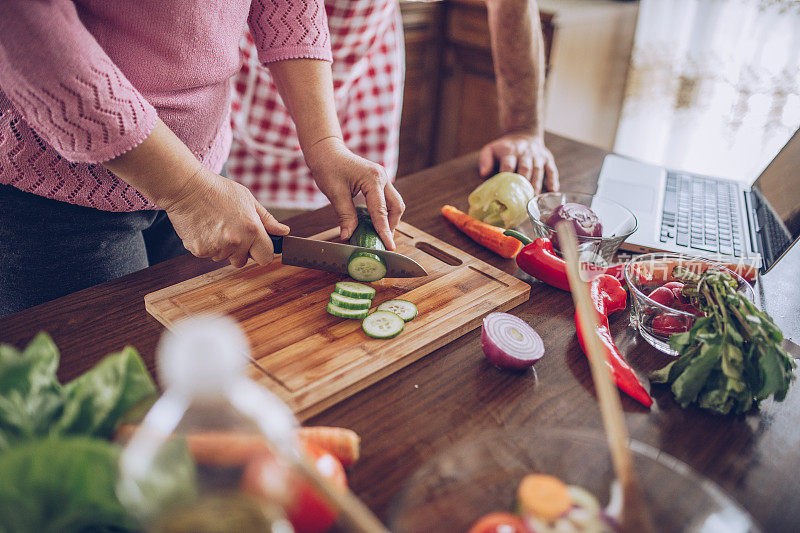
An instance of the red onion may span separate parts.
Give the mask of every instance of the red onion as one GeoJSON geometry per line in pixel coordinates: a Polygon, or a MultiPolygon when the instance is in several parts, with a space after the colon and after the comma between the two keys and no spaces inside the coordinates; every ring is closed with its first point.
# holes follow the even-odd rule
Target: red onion
{"type": "MultiPolygon", "coordinates": [[[[557,206],[549,216],[545,223],[551,228],[555,229],[557,224],[562,221],[566,221],[572,225],[579,243],[586,241],[581,241],[581,237],[602,237],[603,231],[603,227],[597,215],[588,207],[582,204],[574,203],[566,203],[557,206]]],[[[555,249],[560,250],[557,233],[551,236],[551,242],[555,249]]]]}
{"type": "Polygon", "coordinates": [[[494,312],[487,315],[483,320],[481,339],[482,348],[488,360],[500,369],[522,370],[531,367],[544,353],[543,341],[537,332],[521,319],[513,315],[500,312],[494,312]]]}

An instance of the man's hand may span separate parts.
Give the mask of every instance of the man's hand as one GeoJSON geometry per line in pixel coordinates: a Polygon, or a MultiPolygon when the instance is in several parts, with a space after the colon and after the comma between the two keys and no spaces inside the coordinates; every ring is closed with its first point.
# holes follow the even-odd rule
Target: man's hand
{"type": "Polygon", "coordinates": [[[405,209],[405,205],[400,195],[389,180],[384,168],[352,153],[339,138],[331,137],[318,142],[306,151],[305,157],[317,185],[331,202],[339,218],[341,239],[350,238],[358,223],[353,198],[359,193],[363,193],[375,229],[388,250],[395,250],[393,231],[397,226],[405,209]]]}
{"type": "Polygon", "coordinates": [[[505,171],[516,172],[531,180],[537,194],[541,192],[543,184],[546,190],[555,191],[559,189],[558,171],[551,152],[545,147],[543,137],[521,132],[507,134],[484,146],[480,152],[479,159],[479,172],[484,177],[488,177],[499,161],[499,172],[505,171]]]}
{"type": "Polygon", "coordinates": [[[203,168],[200,173],[187,182],[176,199],[162,200],[161,204],[186,248],[196,257],[209,257],[218,262],[229,260],[236,267],[245,266],[249,256],[264,266],[273,260],[273,246],[268,234],[285,235],[289,233],[289,228],[279,222],[257,201],[246,187],[203,168]]]}

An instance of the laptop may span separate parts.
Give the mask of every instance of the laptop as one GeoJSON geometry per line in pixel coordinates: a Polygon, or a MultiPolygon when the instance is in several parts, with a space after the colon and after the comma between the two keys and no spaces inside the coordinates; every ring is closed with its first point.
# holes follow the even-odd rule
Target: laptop
{"type": "Polygon", "coordinates": [[[622,249],[635,252],[677,252],[704,257],[727,263],[743,262],[758,268],[763,275],[797,242],[800,232],[800,130],[798,130],[749,188],[733,180],[678,171],[616,155],[608,155],[605,159],[599,176],[597,195],[618,202],[630,209],[637,216],[638,228],[622,245],[622,249]]]}

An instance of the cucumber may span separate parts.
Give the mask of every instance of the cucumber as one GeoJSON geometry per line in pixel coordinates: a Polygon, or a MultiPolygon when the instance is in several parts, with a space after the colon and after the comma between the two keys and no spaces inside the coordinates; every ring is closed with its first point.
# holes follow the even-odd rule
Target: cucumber
{"type": "Polygon", "coordinates": [[[375,311],[364,318],[362,324],[362,328],[367,335],[373,338],[386,339],[397,336],[403,329],[405,323],[401,317],[394,313],[389,311],[375,311]]]}
{"type": "Polygon", "coordinates": [[[347,281],[341,281],[336,283],[334,291],[336,293],[353,298],[362,299],[372,299],[376,293],[375,289],[367,285],[359,283],[347,281]]]}
{"type": "MultiPolygon", "coordinates": [[[[375,254],[359,251],[352,254],[348,262],[348,274],[357,281],[376,281],[382,279],[386,274],[386,265],[382,258],[375,254]]],[[[357,214],[359,223],[349,241],[350,245],[380,250],[385,250],[385,246],[375,230],[368,212],[364,206],[357,206],[357,214]]]]}
{"type": "Polygon", "coordinates": [[[380,250],[385,250],[385,246],[376,232],[372,223],[370,215],[365,206],[357,206],[358,225],[356,229],[349,239],[349,243],[354,246],[358,246],[380,250]]]}
{"type": "Polygon", "coordinates": [[[348,273],[353,280],[370,282],[382,279],[386,274],[387,270],[384,261],[377,255],[372,253],[357,251],[350,256],[347,267],[348,273]]]}
{"type": "Polygon", "coordinates": [[[334,304],[335,306],[347,309],[353,309],[360,310],[369,309],[371,306],[371,300],[366,298],[354,298],[342,295],[335,292],[331,294],[330,303],[334,304]]]}
{"type": "Polygon", "coordinates": [[[368,316],[369,310],[367,309],[349,309],[338,306],[332,303],[327,303],[327,312],[332,315],[343,318],[354,319],[362,319],[368,316]]]}
{"type": "Polygon", "coordinates": [[[406,322],[407,322],[413,319],[417,316],[418,312],[417,306],[411,302],[400,299],[393,299],[380,304],[377,309],[379,311],[389,311],[394,313],[401,317],[406,322]]]}

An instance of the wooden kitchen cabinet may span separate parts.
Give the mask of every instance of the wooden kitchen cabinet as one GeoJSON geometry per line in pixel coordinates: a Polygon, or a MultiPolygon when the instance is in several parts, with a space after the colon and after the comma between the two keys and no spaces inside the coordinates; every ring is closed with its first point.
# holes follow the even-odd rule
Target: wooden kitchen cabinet
{"type": "Polygon", "coordinates": [[[401,1],[400,5],[405,35],[406,66],[402,115],[401,119],[398,176],[403,176],[433,165],[433,149],[436,121],[436,113],[440,79],[445,6],[445,2],[419,2],[401,1]]]}
{"type": "MultiPolygon", "coordinates": [[[[400,1],[404,29],[406,52],[406,75],[400,133],[399,177],[427,167],[445,158],[465,153],[482,145],[485,141],[500,135],[493,68],[485,2],[477,0],[400,1]]],[[[550,14],[542,13],[542,24],[547,58],[554,30],[550,14]]]]}
{"type": "MultiPolygon", "coordinates": [[[[486,8],[483,0],[447,0],[438,2],[401,2],[406,44],[407,69],[400,137],[400,161],[398,177],[477,149],[501,134],[486,8]]],[[[608,149],[612,148],[621,110],[638,9],[637,3],[606,0],[538,0],[544,43],[546,77],[545,100],[545,129],[608,149]]]]}
{"type": "MultiPolygon", "coordinates": [[[[439,104],[436,111],[438,118],[434,162],[446,160],[476,150],[501,134],[487,13],[485,2],[477,0],[455,0],[448,3],[447,8],[445,41],[443,49],[443,65],[439,104]]],[[[550,13],[540,13],[544,39],[545,68],[549,63],[550,51],[555,30],[550,13]]]]}

